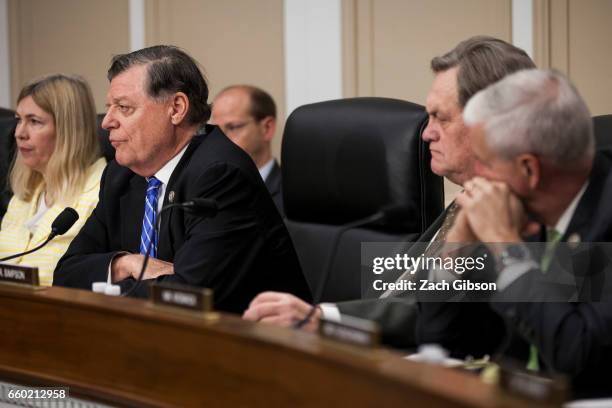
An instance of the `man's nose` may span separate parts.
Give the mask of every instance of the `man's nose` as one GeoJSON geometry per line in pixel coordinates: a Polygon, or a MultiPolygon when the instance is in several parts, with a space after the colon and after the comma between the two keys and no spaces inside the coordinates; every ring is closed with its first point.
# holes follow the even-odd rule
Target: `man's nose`
{"type": "Polygon", "coordinates": [[[422,134],[422,138],[425,142],[429,142],[438,140],[439,138],[438,132],[435,128],[435,127],[430,120],[427,125],[422,134]]]}
{"type": "Polygon", "coordinates": [[[114,118],[113,114],[112,113],[112,108],[110,108],[107,112],[102,121],[101,126],[104,130],[109,130],[113,129],[117,127],[117,122],[114,118]]]}

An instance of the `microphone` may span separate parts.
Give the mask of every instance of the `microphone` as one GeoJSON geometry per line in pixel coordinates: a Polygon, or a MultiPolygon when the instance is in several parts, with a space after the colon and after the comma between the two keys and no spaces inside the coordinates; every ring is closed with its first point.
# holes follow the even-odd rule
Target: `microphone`
{"type": "Polygon", "coordinates": [[[361,227],[383,221],[390,223],[396,223],[405,222],[408,217],[414,213],[413,206],[409,205],[392,205],[383,206],[379,211],[369,216],[345,224],[336,232],[330,253],[326,261],[325,268],[323,269],[322,280],[313,299],[313,306],[305,317],[294,325],[294,328],[298,329],[308,323],[314,314],[318,303],[320,303],[324,289],[329,279],[333,259],[335,258],[341,236],[350,229],[361,227]]]}
{"type": "Polygon", "coordinates": [[[76,222],[79,218],[77,211],[70,207],[67,207],[56,217],[51,226],[51,232],[50,237],[54,237],[58,235],[62,235],[66,233],[76,222]]]}
{"type": "Polygon", "coordinates": [[[218,205],[217,201],[213,199],[199,198],[195,198],[191,200],[181,203],[177,205],[171,204],[165,207],[177,206],[181,207],[187,212],[195,215],[202,216],[213,217],[217,215],[218,209],[218,205]]]}
{"type": "MultiPolygon", "coordinates": [[[[175,203],[169,204],[163,207],[156,216],[156,233],[159,233],[161,217],[162,213],[172,208],[180,208],[189,213],[201,217],[215,217],[218,212],[218,204],[216,200],[203,198],[194,198],[190,200],[180,203],[175,203]]],[[[139,287],[142,281],[150,255],[150,251],[154,241],[152,238],[148,244],[139,275],[135,283],[126,293],[121,295],[126,297],[134,293],[139,287]]]]}
{"type": "Polygon", "coordinates": [[[40,249],[58,235],[63,235],[75,224],[79,217],[78,213],[72,207],[66,207],[54,220],[51,226],[51,232],[45,241],[40,245],[30,250],[13,255],[0,259],[0,262],[2,262],[30,254],[40,249]]]}

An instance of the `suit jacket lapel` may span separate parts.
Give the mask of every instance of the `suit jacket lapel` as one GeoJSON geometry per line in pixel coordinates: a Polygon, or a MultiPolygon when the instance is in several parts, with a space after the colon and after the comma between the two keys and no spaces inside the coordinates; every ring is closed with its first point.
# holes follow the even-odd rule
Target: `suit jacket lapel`
{"type": "Polygon", "coordinates": [[[147,187],[146,179],[135,174],[130,182],[130,187],[127,193],[120,198],[121,234],[121,247],[130,252],[139,253],[140,249],[140,239],[144,212],[146,185],[147,187]]]}
{"type": "Polygon", "coordinates": [[[597,206],[601,203],[601,193],[604,187],[603,183],[606,179],[607,174],[609,169],[606,168],[601,157],[596,156],[589,180],[589,184],[578,204],[566,232],[561,239],[566,242],[571,235],[578,236],[582,242],[591,242],[600,240],[601,238],[597,236],[597,229],[593,219],[598,216],[597,206]]]}
{"type": "MultiPolygon", "coordinates": [[[[406,252],[406,256],[415,258],[421,255],[425,250],[427,245],[435,235],[443,224],[450,206],[449,205],[438,217],[424,233],[413,243],[411,245],[406,252]]],[[[409,271],[403,271],[396,280],[404,279],[416,279],[422,272],[421,268],[414,277],[408,277],[412,275],[409,271]]],[[[389,296],[397,296],[406,292],[399,290],[389,292],[389,296]]],[[[381,298],[386,296],[383,294],[381,298]]]]}
{"type": "MultiPolygon", "coordinates": [[[[562,242],[571,241],[575,243],[580,242],[596,242],[608,239],[602,233],[601,227],[605,228],[609,224],[600,218],[604,215],[599,208],[602,200],[602,193],[605,189],[605,183],[608,178],[609,168],[604,157],[596,155],[589,180],[589,184],[578,204],[567,229],[562,238],[562,242]]],[[[578,298],[572,301],[582,298],[589,299],[598,299],[599,293],[604,285],[604,276],[602,265],[607,265],[607,260],[602,264],[602,259],[608,259],[607,255],[600,254],[597,247],[580,245],[576,246],[568,245],[562,245],[559,251],[566,252],[565,264],[570,265],[570,277],[578,293],[578,298]]]]}
{"type": "MultiPolygon", "coordinates": [[[[184,197],[179,181],[180,176],[188,164],[193,153],[202,142],[206,136],[204,135],[195,135],[192,139],[183,156],[174,170],[166,187],[165,194],[163,198],[163,206],[171,204],[169,197],[171,192],[173,192],[173,203],[179,203],[194,197],[184,197]]],[[[172,208],[161,215],[161,222],[159,234],[157,258],[167,260],[172,260],[174,252],[173,247],[173,242],[170,229],[171,221],[175,211],[183,211],[182,209],[172,208]]]]}
{"type": "Polygon", "coordinates": [[[419,242],[428,242],[432,240],[436,234],[443,224],[450,207],[454,204],[454,200],[438,217],[427,229],[418,239],[419,242]]]}
{"type": "Polygon", "coordinates": [[[265,181],[265,183],[271,195],[273,195],[279,192],[281,185],[281,171],[280,167],[275,159],[274,161],[273,166],[268,176],[265,181]]]}

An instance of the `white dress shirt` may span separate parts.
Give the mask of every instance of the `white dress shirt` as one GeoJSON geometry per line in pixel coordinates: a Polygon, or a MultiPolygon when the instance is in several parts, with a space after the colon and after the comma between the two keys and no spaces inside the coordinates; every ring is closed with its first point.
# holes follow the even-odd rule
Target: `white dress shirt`
{"type": "Polygon", "coordinates": [[[274,163],[274,158],[273,158],[268,161],[268,162],[258,169],[261,176],[264,181],[266,181],[272,170],[274,163]]]}
{"type": "MultiPolygon", "coordinates": [[[[163,206],[163,197],[164,199],[167,185],[176,167],[183,156],[189,144],[189,142],[184,148],[153,175],[161,182],[158,190],[157,201],[157,212],[156,225],[161,225],[159,221],[161,218],[161,214],[159,214],[163,206]]],[[[123,251],[116,254],[111,260],[108,267],[107,284],[111,285],[111,266],[114,259],[119,255],[125,254],[128,252],[123,251]]],[[[143,205],[144,207],[144,200],[143,205]]]]}
{"type": "Polygon", "coordinates": [[[180,152],[164,165],[161,169],[156,172],[154,176],[161,182],[158,192],[157,209],[158,215],[162,208],[165,195],[166,188],[171,176],[174,171],[180,160],[183,156],[186,150],[189,145],[189,142],[180,152]]]}

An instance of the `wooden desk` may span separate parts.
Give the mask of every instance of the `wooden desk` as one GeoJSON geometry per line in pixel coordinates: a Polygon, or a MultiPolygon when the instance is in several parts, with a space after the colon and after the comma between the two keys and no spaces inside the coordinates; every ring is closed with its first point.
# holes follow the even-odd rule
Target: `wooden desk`
{"type": "Polygon", "coordinates": [[[132,406],[202,406],[323,407],[332,406],[355,407],[508,407],[528,404],[504,394],[501,390],[484,384],[476,377],[450,369],[411,362],[388,350],[368,350],[336,343],[306,333],[243,321],[236,316],[221,314],[215,320],[187,312],[155,308],[143,300],[110,297],[85,291],[57,288],[36,290],[0,285],[0,375],[3,379],[31,383],[69,386],[72,392],[108,403],[132,406]]]}

